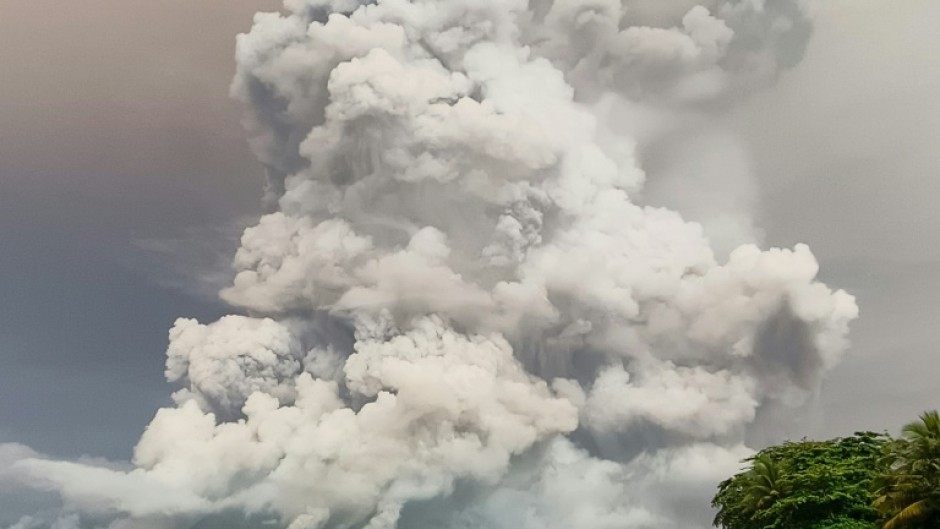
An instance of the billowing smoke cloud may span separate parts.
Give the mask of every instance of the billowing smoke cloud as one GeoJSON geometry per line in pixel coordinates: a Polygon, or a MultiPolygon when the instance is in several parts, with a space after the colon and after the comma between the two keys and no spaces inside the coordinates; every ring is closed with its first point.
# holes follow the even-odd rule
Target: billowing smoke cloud
{"type": "Polygon", "coordinates": [[[798,60],[810,32],[808,1],[604,0],[286,0],[287,14],[258,14],[251,32],[239,38],[234,93],[248,107],[253,149],[268,170],[268,213],[244,233],[235,260],[236,276],[221,296],[244,313],[207,324],[181,318],[170,332],[166,377],[180,386],[174,407],[160,410],[138,443],[130,470],[22,456],[6,474],[62,496],[61,514],[24,519],[15,527],[72,527],[283,527],[291,529],[494,528],[669,529],[707,526],[709,490],[750,452],[744,441],[780,414],[797,413],[818,390],[821,375],[838,363],[857,309],[852,297],[816,282],[817,263],[807,246],[761,251],[749,215],[750,195],[709,205],[708,181],[749,182],[733,141],[707,125],[715,115],[798,60]],[[677,145],[693,145],[704,161],[701,171],[677,145]],[[655,161],[664,170],[644,172],[645,160],[655,161]]]}

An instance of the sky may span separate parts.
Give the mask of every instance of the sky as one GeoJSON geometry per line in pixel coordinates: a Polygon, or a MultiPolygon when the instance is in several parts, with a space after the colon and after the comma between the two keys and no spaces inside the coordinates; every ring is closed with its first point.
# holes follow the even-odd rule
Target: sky
{"type": "MultiPolygon", "coordinates": [[[[227,0],[139,2],[97,0],[63,5],[46,1],[0,0],[0,255],[0,442],[20,442],[51,456],[126,459],[157,408],[168,405],[170,388],[163,375],[168,329],[180,315],[210,321],[229,311],[212,293],[226,281],[223,263],[234,252],[238,226],[259,213],[263,171],[248,149],[239,105],[229,98],[235,35],[250,28],[252,13],[277,7],[274,1],[227,0]]],[[[850,351],[824,383],[815,420],[792,426],[786,435],[824,437],[868,429],[893,431],[924,409],[937,408],[940,395],[934,374],[939,367],[940,317],[937,312],[940,217],[934,204],[940,190],[940,103],[940,57],[932,21],[940,19],[940,5],[930,0],[838,0],[821,7],[804,60],[728,116],[724,125],[742,139],[754,179],[756,222],[767,245],[809,244],[819,261],[824,282],[856,295],[862,316],[852,324],[850,351]]]]}
{"type": "MultiPolygon", "coordinates": [[[[132,2],[101,0],[64,6],[57,2],[2,0],[0,25],[0,235],[0,437],[64,455],[89,454],[125,458],[155,409],[168,399],[162,368],[168,328],[179,315],[211,317],[224,312],[214,297],[174,281],[174,263],[147,241],[202,240],[199,234],[229,226],[237,216],[258,213],[262,170],[249,152],[236,104],[228,98],[228,85],[234,73],[234,36],[250,27],[253,12],[277,6],[274,2],[132,2]]],[[[224,238],[206,238],[231,252],[224,238]]]]}
{"type": "Polygon", "coordinates": [[[787,245],[800,240],[809,244],[820,260],[822,277],[857,296],[861,317],[852,325],[852,346],[843,364],[831,373],[822,393],[823,418],[816,435],[835,435],[863,429],[894,431],[923,410],[937,408],[940,390],[929,373],[940,365],[940,313],[937,309],[940,220],[934,201],[940,189],[940,152],[935,145],[940,128],[940,105],[936,104],[940,80],[940,57],[929,51],[934,34],[930,21],[940,14],[940,5],[930,1],[864,2],[834,2],[824,9],[805,59],[772,90],[758,96],[734,118],[749,140],[761,192],[761,225],[766,228],[768,243],[787,245]]]}

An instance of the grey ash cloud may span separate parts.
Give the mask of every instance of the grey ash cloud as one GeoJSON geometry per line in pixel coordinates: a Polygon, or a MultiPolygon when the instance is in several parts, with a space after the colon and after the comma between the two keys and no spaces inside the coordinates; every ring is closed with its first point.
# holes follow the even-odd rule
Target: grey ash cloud
{"type": "Polygon", "coordinates": [[[251,31],[238,38],[233,94],[244,106],[252,151],[267,170],[266,211],[240,238],[232,281],[220,293],[234,314],[213,320],[178,319],[170,331],[165,374],[176,390],[142,433],[130,465],[63,460],[7,444],[0,483],[45,502],[12,523],[16,529],[60,528],[283,527],[287,529],[466,527],[612,528],[659,529],[707,527],[710,490],[762,441],[812,411],[825,378],[842,361],[858,308],[852,295],[821,283],[819,263],[807,244],[767,245],[776,232],[760,230],[758,183],[739,116],[802,59],[813,32],[814,2],[554,0],[416,1],[287,0],[283,13],[257,14],[251,31]]]}

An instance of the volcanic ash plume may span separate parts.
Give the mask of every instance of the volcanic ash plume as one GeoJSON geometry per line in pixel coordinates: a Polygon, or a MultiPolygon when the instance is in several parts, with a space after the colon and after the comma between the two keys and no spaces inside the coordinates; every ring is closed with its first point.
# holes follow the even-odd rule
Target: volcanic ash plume
{"type": "MultiPolygon", "coordinates": [[[[241,313],[208,324],[181,318],[170,331],[166,376],[179,386],[174,407],[160,410],[135,448],[134,468],[125,470],[27,457],[12,466],[22,479],[62,495],[65,515],[90,527],[280,526],[291,529],[394,528],[668,529],[709,526],[709,492],[750,453],[745,442],[809,404],[824,373],[838,363],[857,309],[852,296],[815,282],[818,266],[807,246],[761,251],[749,215],[749,194],[712,206],[703,176],[741,170],[739,160],[715,167],[729,139],[708,125],[713,117],[799,59],[810,32],[807,1],[607,0],[285,0],[287,14],[258,14],[251,32],[239,38],[234,94],[246,104],[253,148],[268,171],[267,214],[244,233],[234,263],[237,275],[221,295],[241,313]],[[709,238],[745,243],[717,254],[709,238]],[[644,171],[644,160],[658,157],[670,170],[644,171]],[[699,174],[688,152],[710,151],[699,174]]],[[[737,196],[731,186],[715,196],[737,196]]]]}

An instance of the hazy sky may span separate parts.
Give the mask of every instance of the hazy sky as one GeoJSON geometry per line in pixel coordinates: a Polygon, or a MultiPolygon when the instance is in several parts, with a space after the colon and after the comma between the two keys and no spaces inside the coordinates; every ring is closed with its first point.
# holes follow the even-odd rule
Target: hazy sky
{"type": "Polygon", "coordinates": [[[770,243],[788,245],[798,241],[808,242],[820,260],[822,279],[856,294],[861,312],[851,334],[853,346],[842,365],[832,373],[822,396],[824,415],[819,434],[842,434],[861,429],[894,430],[925,409],[940,407],[940,389],[933,375],[940,366],[940,277],[937,270],[940,263],[940,215],[936,207],[940,184],[940,55],[934,52],[936,37],[933,21],[940,19],[940,3],[924,0],[894,2],[844,0],[833,3],[822,12],[805,60],[771,91],[757,98],[736,117],[751,147],[763,197],[760,215],[770,243]]]}
{"type": "Polygon", "coordinates": [[[164,287],[167,263],[140,249],[139,241],[181,238],[187,229],[229,223],[234,215],[256,212],[261,186],[261,170],[247,150],[237,105],[226,96],[234,67],[234,35],[250,27],[253,11],[275,7],[277,2],[220,0],[140,2],[93,0],[79,4],[28,0],[0,0],[0,276],[0,437],[64,455],[92,454],[125,457],[157,407],[168,399],[162,370],[167,330],[178,315],[216,317],[223,309],[206,299],[164,287]]]}
{"type": "MultiPolygon", "coordinates": [[[[236,33],[248,29],[254,10],[275,8],[275,1],[222,0],[138,2],[99,0],[63,4],[42,0],[0,0],[0,441],[17,441],[54,455],[126,458],[156,408],[168,401],[163,369],[167,330],[178,315],[211,320],[226,309],[174,270],[190,263],[201,275],[217,253],[232,249],[224,236],[240,217],[257,212],[262,172],[248,151],[236,106],[227,96],[236,33]]],[[[820,423],[790,433],[794,436],[843,434],[860,429],[894,429],[923,409],[938,407],[940,390],[935,381],[940,325],[937,308],[940,217],[934,204],[940,191],[940,59],[933,21],[940,20],[940,4],[930,0],[839,0],[822,10],[805,59],[776,85],[728,117],[728,126],[744,137],[758,181],[758,220],[770,244],[809,243],[820,260],[825,281],[857,295],[862,314],[852,330],[853,348],[825,385],[820,423]]]]}

